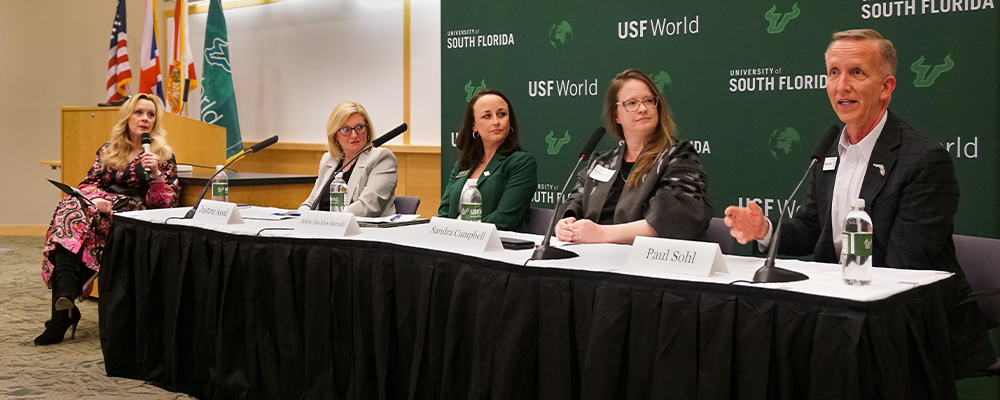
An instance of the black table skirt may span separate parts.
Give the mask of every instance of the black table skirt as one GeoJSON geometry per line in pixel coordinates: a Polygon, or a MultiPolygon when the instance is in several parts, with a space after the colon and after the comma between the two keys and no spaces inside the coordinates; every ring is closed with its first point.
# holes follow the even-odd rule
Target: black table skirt
{"type": "Polygon", "coordinates": [[[954,285],[952,278],[869,304],[753,287],[696,283],[602,273],[525,267],[380,242],[251,237],[116,218],[100,273],[100,328],[107,375],[145,380],[202,398],[251,399],[860,399],[955,399],[945,304],[954,285]]]}

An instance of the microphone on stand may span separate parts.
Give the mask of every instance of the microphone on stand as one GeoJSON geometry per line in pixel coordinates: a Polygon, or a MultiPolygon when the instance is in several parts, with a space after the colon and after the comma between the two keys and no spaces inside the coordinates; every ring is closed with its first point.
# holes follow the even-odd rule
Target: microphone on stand
{"type": "Polygon", "coordinates": [[[221,171],[225,170],[230,165],[244,156],[248,154],[259,152],[278,141],[278,136],[276,135],[256,144],[249,149],[245,150],[233,157],[224,165],[222,169],[218,169],[208,180],[196,203],[185,215],[183,219],[189,219],[193,218],[201,202],[204,198],[208,190],[212,183],[212,179],[221,171]]]}
{"type": "Polygon", "coordinates": [[[380,147],[387,142],[395,138],[407,130],[408,127],[406,123],[403,123],[378,138],[374,139],[371,145],[367,148],[361,151],[366,151],[373,147],[380,147]]]}
{"type": "Polygon", "coordinates": [[[784,282],[794,282],[808,279],[808,275],[774,266],[780,239],[780,232],[785,214],[793,211],[789,205],[792,200],[813,167],[827,152],[841,131],[838,126],[834,125],[829,128],[821,139],[813,153],[811,162],[804,175],[792,193],[786,201],[785,205],[779,214],[779,220],[773,232],[767,259],[762,267],[755,272],[753,283],[784,282]]]}
{"type": "Polygon", "coordinates": [[[578,160],[561,190],[554,208],[554,212],[547,231],[540,245],[534,252],[529,260],[538,260],[561,259],[577,257],[579,255],[574,252],[563,249],[549,246],[556,222],[560,219],[559,209],[563,203],[561,200],[563,194],[575,175],[580,163],[591,155],[607,131],[604,127],[597,128],[581,150],[578,160]]]}
{"type": "Polygon", "coordinates": [[[191,81],[191,79],[185,79],[183,89],[182,95],[181,112],[186,116],[187,107],[189,90],[191,81]]]}
{"type": "MultiPolygon", "coordinates": [[[[349,160],[347,162],[343,162],[337,170],[330,176],[336,176],[336,174],[341,172],[348,165],[355,160],[362,154],[372,148],[380,147],[385,143],[393,139],[406,131],[408,127],[406,123],[402,123],[402,124],[391,130],[378,138],[374,139],[371,144],[360,151],[349,160]]],[[[312,210],[316,210],[320,202],[316,201],[312,206],[312,210]]]]}
{"type": "MultiPolygon", "coordinates": [[[[141,135],[141,142],[143,150],[146,154],[150,152],[151,138],[148,132],[143,132],[141,135]]],[[[147,175],[151,173],[151,168],[144,168],[144,170],[147,175]]]]}

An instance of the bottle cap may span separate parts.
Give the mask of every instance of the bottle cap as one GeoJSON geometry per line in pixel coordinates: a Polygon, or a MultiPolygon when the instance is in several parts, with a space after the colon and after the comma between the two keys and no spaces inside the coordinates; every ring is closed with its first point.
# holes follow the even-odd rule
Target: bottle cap
{"type": "Polygon", "coordinates": [[[851,200],[851,204],[850,202],[851,207],[860,208],[864,208],[865,206],[865,200],[861,198],[858,198],[851,200]]]}
{"type": "Polygon", "coordinates": [[[218,171],[222,170],[224,166],[222,165],[217,165],[216,167],[216,171],[218,171]]]}
{"type": "Polygon", "coordinates": [[[342,179],[343,177],[343,172],[339,172],[335,175],[335,179],[342,179]]]}

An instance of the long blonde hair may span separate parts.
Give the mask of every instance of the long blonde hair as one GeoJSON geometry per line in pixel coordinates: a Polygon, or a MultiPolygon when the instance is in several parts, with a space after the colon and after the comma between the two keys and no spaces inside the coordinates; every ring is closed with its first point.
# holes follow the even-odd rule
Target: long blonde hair
{"type": "Polygon", "coordinates": [[[652,166],[658,155],[672,145],[676,134],[676,127],[673,121],[668,107],[660,91],[653,81],[644,73],[635,69],[629,69],[620,73],[610,82],[605,101],[605,111],[606,125],[613,137],[619,140],[624,140],[623,128],[616,121],[618,102],[617,96],[624,83],[630,80],[637,80],[646,84],[657,100],[657,110],[659,119],[656,127],[637,158],[633,169],[627,181],[627,186],[633,189],[637,187],[642,177],[652,166]]]}
{"type": "Polygon", "coordinates": [[[367,126],[366,141],[365,147],[372,143],[374,131],[370,118],[364,107],[357,103],[351,102],[343,102],[336,106],[329,117],[326,130],[328,139],[328,150],[331,155],[342,160],[345,158],[343,149],[336,137],[338,129],[354,114],[360,114],[363,118],[367,126]]]}
{"type": "Polygon", "coordinates": [[[131,161],[128,157],[130,153],[138,148],[130,139],[130,134],[128,126],[129,118],[133,114],[139,100],[147,100],[152,102],[156,111],[156,117],[149,133],[151,140],[150,152],[154,153],[162,161],[172,158],[172,150],[166,141],[167,131],[162,127],[163,105],[158,97],[143,93],[134,96],[125,102],[120,108],[117,122],[112,129],[110,141],[101,159],[102,168],[124,168],[131,161]]]}

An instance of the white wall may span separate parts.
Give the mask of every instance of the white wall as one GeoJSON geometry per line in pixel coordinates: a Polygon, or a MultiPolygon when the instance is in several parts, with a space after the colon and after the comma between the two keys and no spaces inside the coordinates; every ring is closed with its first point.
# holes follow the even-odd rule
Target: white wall
{"type": "Polygon", "coordinates": [[[411,5],[411,145],[441,145],[441,55],[440,0],[415,0],[411,5]]]}
{"type": "MultiPolygon", "coordinates": [[[[359,102],[368,110],[378,135],[403,122],[403,0],[296,0],[225,10],[229,39],[229,51],[243,140],[258,141],[277,134],[282,142],[325,143],[325,125],[331,110],[341,101],[359,102]]],[[[439,0],[412,4],[411,50],[412,93],[421,93],[411,101],[411,144],[439,145],[440,103],[439,0]]],[[[191,14],[191,46],[197,70],[200,78],[207,13],[191,14]]],[[[191,115],[196,116],[200,109],[197,104],[191,104],[191,115]]],[[[401,137],[390,143],[403,144],[401,137]]],[[[168,23],[172,30],[173,18],[168,23]]]]}
{"type": "MultiPolygon", "coordinates": [[[[59,160],[61,156],[61,106],[94,106],[104,100],[110,33],[117,2],[113,0],[68,1],[59,0],[33,0],[29,1],[3,1],[0,15],[0,139],[0,225],[47,225],[60,195],[45,179],[59,180],[62,172],[40,164],[40,160],[59,160]]],[[[128,13],[129,55],[133,68],[133,90],[138,89],[139,69],[138,65],[144,0],[129,0],[126,4],[128,13]]]]}
{"type": "MultiPolygon", "coordinates": [[[[295,0],[226,10],[243,140],[256,141],[277,133],[283,142],[323,143],[326,120],[334,105],[345,100],[358,101],[368,109],[379,133],[402,122],[402,0],[295,0]]],[[[0,225],[47,225],[59,195],[45,179],[59,179],[61,172],[40,164],[40,160],[60,159],[60,106],[92,106],[104,100],[108,44],[116,0],[65,1],[61,0],[33,0],[29,1],[4,1],[0,19],[0,160],[0,186],[6,189],[0,196],[0,225]]],[[[439,0],[414,0],[411,11],[411,144],[438,145],[440,134],[440,14],[439,0]]],[[[134,79],[132,91],[138,90],[138,65],[145,0],[127,0],[130,61],[134,79]]],[[[200,73],[206,14],[193,14],[191,30],[195,64],[200,73]]],[[[174,1],[156,0],[160,11],[173,9],[174,1]]],[[[160,47],[161,61],[165,69],[170,47],[160,47]]],[[[161,31],[161,45],[171,36],[168,28],[161,31]]]]}

